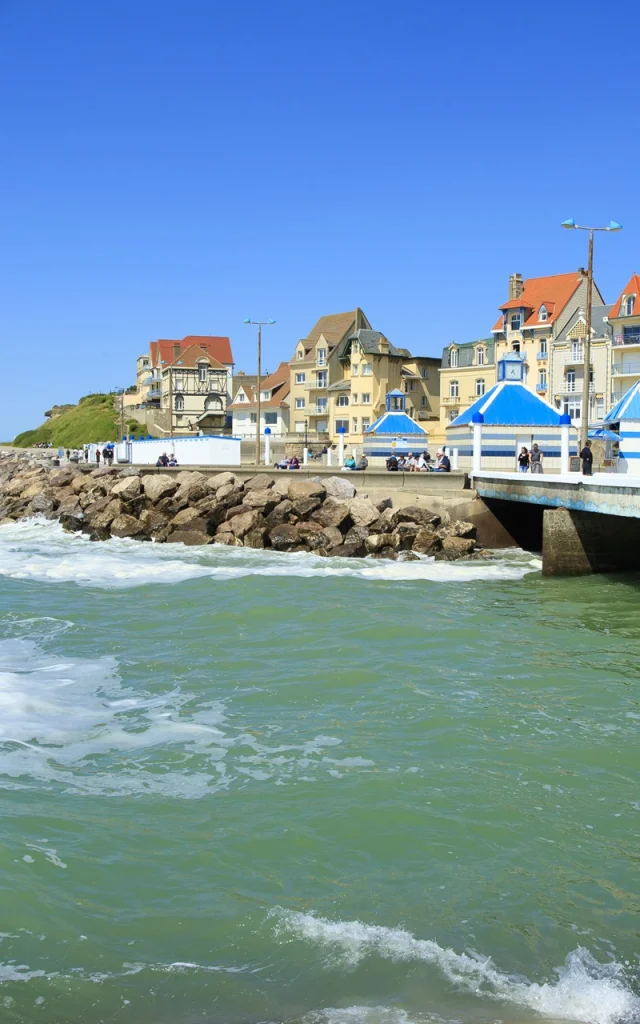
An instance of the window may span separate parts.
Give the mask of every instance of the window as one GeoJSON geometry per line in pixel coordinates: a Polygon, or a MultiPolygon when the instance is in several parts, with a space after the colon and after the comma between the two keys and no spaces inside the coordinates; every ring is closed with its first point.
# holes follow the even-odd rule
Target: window
{"type": "Polygon", "coordinates": [[[567,370],[565,377],[566,390],[569,392],[574,392],[576,389],[576,374],[575,370],[567,370]]]}
{"type": "Polygon", "coordinates": [[[428,379],[428,367],[424,366],[422,366],[420,371],[422,379],[428,379]]]}
{"type": "Polygon", "coordinates": [[[174,387],[176,391],[184,391],[184,379],[175,377],[174,380],[174,387]]]}
{"type": "Polygon", "coordinates": [[[338,434],[340,427],[344,427],[346,433],[350,432],[349,431],[349,419],[339,419],[335,421],[335,432],[338,434]]]}
{"type": "Polygon", "coordinates": [[[414,391],[415,385],[415,381],[413,380],[406,380],[405,383],[405,392],[410,392],[414,391]]]}
{"type": "Polygon", "coordinates": [[[266,412],[264,419],[265,425],[276,425],[278,420],[278,416],[277,412],[266,412]]]}
{"type": "Polygon", "coordinates": [[[477,365],[485,365],[486,359],[486,351],[483,347],[479,347],[476,351],[476,359],[477,365]]]}
{"type": "Polygon", "coordinates": [[[328,403],[328,399],[325,397],[320,397],[317,401],[317,406],[318,412],[325,412],[327,408],[328,403]]]}
{"type": "Polygon", "coordinates": [[[451,349],[449,353],[449,366],[453,368],[458,367],[458,363],[459,355],[457,349],[451,349]]]}
{"type": "Polygon", "coordinates": [[[317,350],[317,363],[322,366],[326,365],[326,360],[327,352],[326,348],[322,347],[317,350]]]}
{"type": "Polygon", "coordinates": [[[297,384],[304,384],[306,379],[306,377],[305,373],[296,373],[295,378],[296,385],[297,384]]]}
{"type": "Polygon", "coordinates": [[[198,377],[200,382],[207,382],[207,377],[208,365],[203,363],[198,363],[198,377]]]}
{"type": "Polygon", "coordinates": [[[356,363],[351,365],[351,372],[352,376],[357,376],[359,372],[359,364],[356,363]]]}
{"type": "Polygon", "coordinates": [[[459,384],[458,380],[451,380],[449,386],[449,396],[452,398],[459,398],[459,384]]]}
{"type": "Polygon", "coordinates": [[[354,340],[352,343],[351,348],[351,354],[358,354],[360,351],[360,346],[358,341],[354,340]]]}
{"type": "Polygon", "coordinates": [[[222,411],[223,407],[222,402],[220,398],[216,396],[209,396],[205,401],[204,406],[206,411],[222,411]]]}
{"type": "Polygon", "coordinates": [[[327,371],[321,371],[317,373],[316,386],[319,388],[325,388],[327,385],[327,371]]]}
{"type": "Polygon", "coordinates": [[[364,433],[369,428],[370,424],[370,418],[368,417],[363,417],[362,420],[362,432],[364,433]]]}
{"type": "Polygon", "coordinates": [[[362,376],[372,375],[372,366],[368,362],[360,363],[361,367],[361,372],[362,376]]]}
{"type": "Polygon", "coordinates": [[[475,393],[476,397],[482,397],[485,393],[485,381],[484,377],[479,379],[476,379],[475,384],[475,393]]]}
{"type": "Polygon", "coordinates": [[[175,396],[175,409],[180,410],[184,409],[184,399],[183,395],[179,394],[175,396]]]}
{"type": "Polygon", "coordinates": [[[571,346],[571,356],[572,360],[578,362],[582,361],[583,357],[583,345],[582,341],[578,340],[579,341],[573,340],[571,346]]]}
{"type": "Polygon", "coordinates": [[[448,417],[450,422],[451,422],[456,419],[458,415],[458,409],[454,409],[449,411],[448,417]]]}
{"type": "Polygon", "coordinates": [[[236,396],[235,401],[239,402],[243,402],[247,401],[245,393],[243,391],[239,391],[236,396]]]}
{"type": "Polygon", "coordinates": [[[628,316],[633,315],[636,295],[631,295],[623,298],[622,306],[623,308],[623,315],[628,316]]]}
{"type": "Polygon", "coordinates": [[[271,399],[272,393],[270,390],[268,391],[261,391],[261,401],[268,401],[271,399]]]}
{"type": "Polygon", "coordinates": [[[541,390],[547,388],[547,369],[540,369],[538,376],[538,385],[541,390]]]}
{"type": "Polygon", "coordinates": [[[538,318],[539,322],[543,322],[548,320],[548,313],[546,308],[543,304],[539,310],[539,314],[538,318]]]}
{"type": "Polygon", "coordinates": [[[596,419],[599,421],[603,420],[604,416],[604,398],[600,398],[596,400],[596,419]]]}
{"type": "Polygon", "coordinates": [[[512,351],[519,354],[520,352],[520,342],[517,342],[517,341],[512,343],[512,351]]]}
{"type": "Polygon", "coordinates": [[[512,331],[519,331],[521,327],[521,317],[520,312],[516,314],[512,315],[510,322],[510,327],[512,331]]]}
{"type": "Polygon", "coordinates": [[[358,404],[358,395],[357,393],[353,393],[351,397],[351,404],[353,405],[358,404]]]}
{"type": "Polygon", "coordinates": [[[581,420],[582,403],[581,399],[565,399],[563,403],[563,412],[568,414],[574,422],[581,420]]]}
{"type": "Polygon", "coordinates": [[[339,407],[347,407],[349,404],[349,395],[342,394],[337,396],[336,405],[339,407]]]}
{"type": "Polygon", "coordinates": [[[303,398],[296,398],[295,401],[295,408],[298,409],[304,409],[305,407],[305,399],[303,398]]]}
{"type": "Polygon", "coordinates": [[[297,359],[301,361],[304,357],[304,349],[300,347],[297,351],[297,359]]]}
{"type": "Polygon", "coordinates": [[[361,397],[361,404],[366,405],[371,404],[371,393],[363,393],[361,397]]]}
{"type": "Polygon", "coordinates": [[[144,358],[142,361],[142,366],[144,367],[148,367],[149,365],[149,360],[148,358],[144,358]]]}
{"type": "Polygon", "coordinates": [[[428,408],[428,400],[427,396],[422,396],[421,401],[421,408],[424,408],[422,409],[428,408]]]}
{"type": "Polygon", "coordinates": [[[353,417],[352,422],[352,432],[357,434],[358,430],[358,419],[355,417],[353,417]]]}
{"type": "Polygon", "coordinates": [[[539,354],[542,356],[547,356],[547,338],[541,338],[539,344],[539,354]]]}
{"type": "Polygon", "coordinates": [[[623,344],[640,344],[640,325],[633,325],[635,326],[623,327],[623,344]]]}
{"type": "Polygon", "coordinates": [[[257,423],[257,413],[250,413],[250,420],[251,424],[256,425],[257,423]]]}

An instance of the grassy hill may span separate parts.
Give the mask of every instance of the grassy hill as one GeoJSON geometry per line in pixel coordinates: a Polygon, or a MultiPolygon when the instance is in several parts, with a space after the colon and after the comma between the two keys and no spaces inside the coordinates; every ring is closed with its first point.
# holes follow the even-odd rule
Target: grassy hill
{"type": "MultiPolygon", "coordinates": [[[[55,446],[74,448],[90,442],[101,442],[118,439],[120,435],[119,414],[114,404],[114,395],[95,394],[81,398],[77,406],[53,407],[63,410],[39,427],[19,434],[13,442],[14,446],[25,448],[41,442],[50,442],[55,446]]],[[[127,417],[126,424],[128,433],[146,433],[146,428],[133,419],[127,417]]]]}

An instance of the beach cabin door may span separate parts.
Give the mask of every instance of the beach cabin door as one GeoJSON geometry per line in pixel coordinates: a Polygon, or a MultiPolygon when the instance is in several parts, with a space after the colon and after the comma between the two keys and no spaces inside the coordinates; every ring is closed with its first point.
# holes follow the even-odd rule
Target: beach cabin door
{"type": "Polygon", "coordinates": [[[517,459],[522,447],[526,447],[529,452],[531,448],[531,435],[516,435],[516,464],[513,471],[517,471],[518,467],[517,459]]]}

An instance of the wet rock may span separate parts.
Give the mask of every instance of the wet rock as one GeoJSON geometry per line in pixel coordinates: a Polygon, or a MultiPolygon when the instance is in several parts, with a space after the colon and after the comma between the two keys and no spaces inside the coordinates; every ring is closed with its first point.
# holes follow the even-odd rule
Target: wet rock
{"type": "Polygon", "coordinates": [[[461,520],[451,520],[441,524],[438,528],[437,532],[441,538],[450,537],[458,537],[468,539],[475,539],[477,532],[476,527],[471,523],[461,520]]]}
{"type": "Polygon", "coordinates": [[[300,543],[300,534],[297,526],[293,525],[283,524],[272,529],[268,533],[270,544],[275,550],[284,551],[289,550],[300,543]]]}
{"type": "Polygon", "coordinates": [[[154,504],[163,498],[175,495],[178,488],[178,484],[174,477],[164,474],[151,474],[142,478],[142,485],[145,495],[154,504]]]}
{"type": "Polygon", "coordinates": [[[132,516],[125,514],[121,514],[111,523],[111,535],[118,538],[135,537],[144,532],[144,526],[139,520],[132,516]]]}
{"type": "MultiPolygon", "coordinates": [[[[327,547],[325,532],[319,524],[311,522],[300,522],[296,527],[300,541],[303,544],[310,550],[315,550],[322,546],[327,547]]],[[[342,535],[337,531],[340,537],[339,543],[342,539],[342,535]]]]}
{"type": "Polygon", "coordinates": [[[453,536],[448,536],[441,539],[442,546],[442,550],[435,554],[436,559],[441,560],[454,560],[470,554],[475,549],[475,540],[470,538],[464,538],[453,536]]]}
{"type": "Polygon", "coordinates": [[[166,543],[182,543],[189,546],[207,545],[213,543],[213,538],[200,530],[186,529],[172,532],[167,539],[166,543]]]}
{"type": "Polygon", "coordinates": [[[354,543],[344,543],[328,549],[328,557],[364,557],[366,554],[366,547],[364,542],[354,543]]]}
{"type": "Polygon", "coordinates": [[[392,535],[393,539],[392,545],[398,550],[403,551],[411,550],[417,535],[422,528],[414,523],[399,523],[392,535]]]}
{"type": "Polygon", "coordinates": [[[257,549],[263,549],[266,545],[266,540],[268,536],[268,531],[266,527],[262,527],[257,529],[251,530],[244,536],[243,541],[244,548],[245,547],[257,549]]]}
{"type": "Polygon", "coordinates": [[[354,525],[344,537],[344,544],[357,544],[366,543],[369,536],[369,531],[366,527],[354,525]]]}
{"type": "Polygon", "coordinates": [[[378,553],[383,549],[387,547],[393,547],[393,542],[394,538],[392,533],[383,533],[381,534],[370,534],[366,541],[366,546],[369,553],[373,554],[378,553]]]}
{"type": "Polygon", "coordinates": [[[108,528],[116,518],[123,514],[123,507],[122,502],[118,499],[108,498],[96,503],[86,510],[86,517],[89,524],[92,528],[108,528]],[[97,504],[102,507],[96,508],[97,504]]]}
{"type": "Polygon", "coordinates": [[[436,531],[432,526],[425,526],[420,528],[413,541],[412,550],[419,554],[433,556],[442,549],[442,540],[436,531]]]}
{"type": "Polygon", "coordinates": [[[321,534],[319,536],[319,546],[327,550],[336,547],[344,542],[344,536],[337,527],[330,526],[322,528],[321,534]]]}
{"type": "Polygon", "coordinates": [[[148,533],[152,535],[164,529],[168,526],[168,520],[166,515],[156,509],[147,509],[141,512],[139,519],[148,533]]]}
{"type": "Polygon", "coordinates": [[[60,517],[60,522],[64,530],[68,532],[78,532],[82,531],[86,523],[84,513],[81,512],[73,514],[66,514],[60,517]]]}

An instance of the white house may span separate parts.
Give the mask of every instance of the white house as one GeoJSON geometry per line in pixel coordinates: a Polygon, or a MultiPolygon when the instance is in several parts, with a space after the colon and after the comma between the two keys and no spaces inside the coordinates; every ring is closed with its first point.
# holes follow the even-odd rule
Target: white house
{"type": "MultiPolygon", "coordinates": [[[[270,428],[272,437],[281,437],[289,433],[289,408],[288,399],[290,388],[290,363],[282,362],[276,371],[262,380],[260,384],[260,433],[262,437],[266,426],[270,428]]],[[[227,411],[232,414],[232,434],[237,437],[255,437],[257,424],[257,396],[255,386],[242,383],[227,411]]]]}

